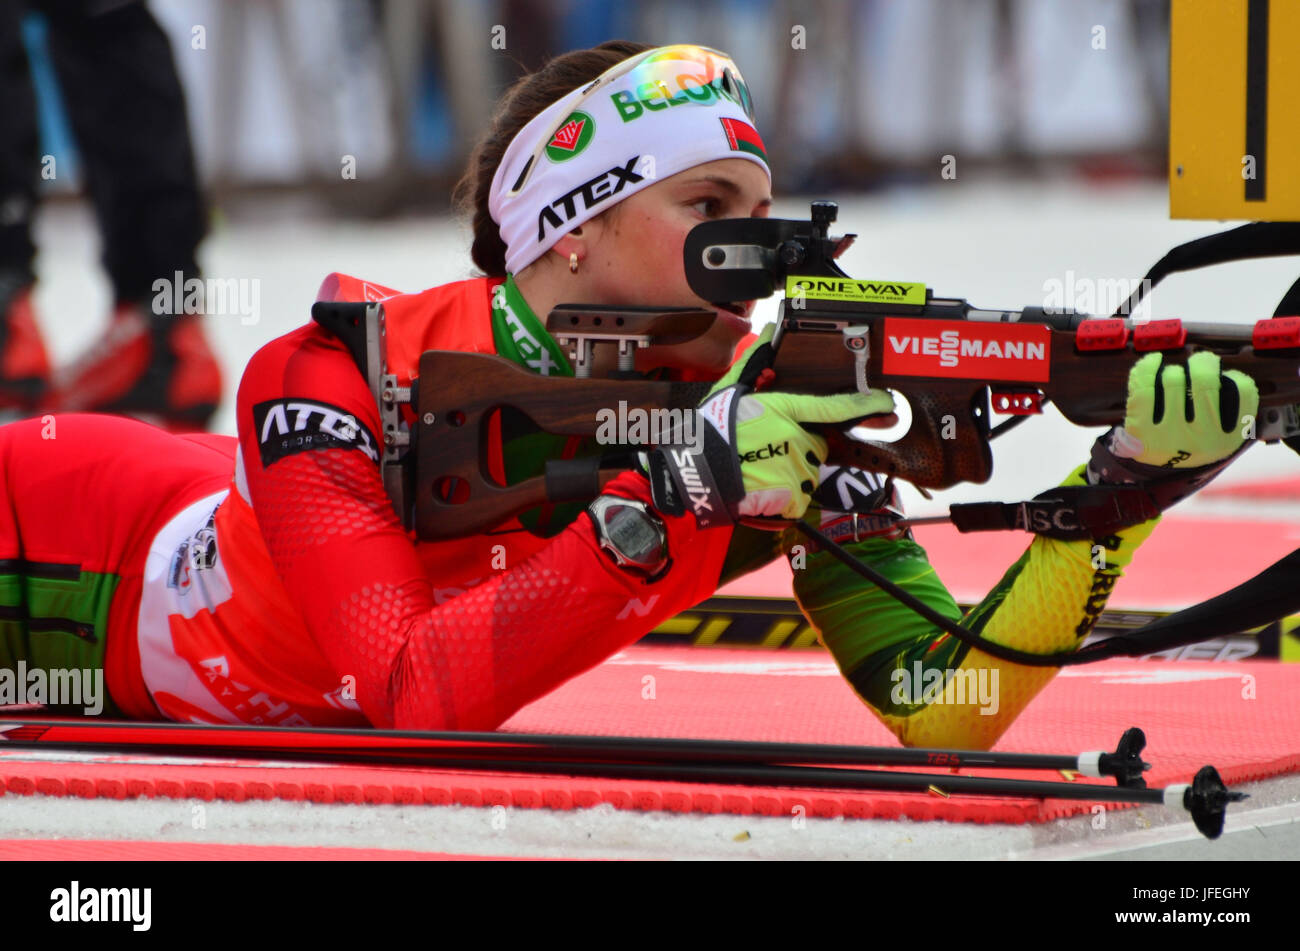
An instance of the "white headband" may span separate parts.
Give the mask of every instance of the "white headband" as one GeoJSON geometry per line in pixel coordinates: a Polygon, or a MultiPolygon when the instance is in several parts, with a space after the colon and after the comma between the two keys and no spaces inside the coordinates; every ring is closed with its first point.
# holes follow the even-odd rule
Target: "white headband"
{"type": "Polygon", "coordinates": [[[506,270],[515,274],[542,256],[561,237],[644,187],[698,165],[725,158],[745,158],[759,165],[771,180],[762,141],[753,125],[748,88],[727,55],[698,45],[659,48],[630,58],[562,98],[530,121],[512,140],[493,179],[488,207],[507,247],[506,270]]]}

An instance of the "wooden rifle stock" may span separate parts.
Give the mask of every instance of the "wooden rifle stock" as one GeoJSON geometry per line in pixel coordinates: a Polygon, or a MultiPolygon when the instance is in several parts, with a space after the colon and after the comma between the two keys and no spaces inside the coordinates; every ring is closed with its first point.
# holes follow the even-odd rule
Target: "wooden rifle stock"
{"type": "Polygon", "coordinates": [[[600,410],[694,409],[701,397],[701,385],[658,381],[540,377],[499,356],[430,350],[421,356],[418,397],[415,528],[421,539],[456,538],[501,525],[515,515],[548,501],[562,501],[547,493],[546,479],[540,475],[513,485],[502,484],[490,473],[490,431],[494,416],[506,407],[518,411],[547,433],[570,436],[595,436],[600,425],[600,410]]]}

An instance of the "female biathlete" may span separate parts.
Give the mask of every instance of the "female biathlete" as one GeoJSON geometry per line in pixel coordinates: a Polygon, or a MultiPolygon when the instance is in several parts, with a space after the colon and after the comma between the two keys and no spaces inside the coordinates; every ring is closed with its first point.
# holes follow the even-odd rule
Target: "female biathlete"
{"type": "MultiPolygon", "coordinates": [[[[453,542],[422,543],[402,528],[378,474],[378,409],[346,346],[313,323],[268,343],[249,362],[237,395],[237,437],[172,435],[131,420],[83,415],[45,417],[0,428],[0,667],[104,668],[113,714],[145,719],[266,724],[486,730],[713,592],[727,580],[791,551],[796,535],[736,524],[739,519],[803,517],[820,476],[827,444],[800,424],[891,419],[887,393],[807,397],[730,388],[747,358],[734,356],[749,332],[748,306],[723,307],[710,334],[689,343],[641,350],[637,368],[718,381],[711,402],[716,483],[734,488],[707,515],[654,497],[642,471],[620,474],[591,506],[535,512],[487,534],[453,542]]],[[[724,54],[691,45],[660,48],[613,42],[559,57],[508,91],[460,186],[472,211],[473,259],[486,276],[406,295],[337,274],[325,279],[322,299],[385,301],[389,369],[408,381],[427,348],[495,353],[540,374],[569,374],[569,362],[538,320],[559,302],[700,306],[685,280],[682,249],[687,231],[706,219],[765,215],[771,200],[768,162],[741,75],[724,54]]],[[[796,561],[794,593],[849,682],[878,717],[907,745],[990,747],[1055,672],[996,661],[940,632],[815,549],[796,561]],[[956,703],[899,690],[897,671],[911,671],[996,668],[999,696],[956,703]]],[[[1242,446],[1238,416],[1255,412],[1255,387],[1239,373],[1226,385],[1213,355],[1161,369],[1156,355],[1140,362],[1130,381],[1128,421],[1104,440],[1115,466],[1079,466],[1065,481],[1162,479],[1227,458],[1242,446]]],[[[991,640],[1032,652],[1056,652],[1080,645],[1116,579],[1154,527],[1153,520],[1091,543],[1037,538],[965,622],[991,640]]],[[[826,509],[811,513],[829,535],[950,619],[961,614],[918,546],[886,507],[865,539],[852,519],[826,509]]],[[[500,465],[511,480],[538,472],[551,446],[504,426],[500,465]]]]}

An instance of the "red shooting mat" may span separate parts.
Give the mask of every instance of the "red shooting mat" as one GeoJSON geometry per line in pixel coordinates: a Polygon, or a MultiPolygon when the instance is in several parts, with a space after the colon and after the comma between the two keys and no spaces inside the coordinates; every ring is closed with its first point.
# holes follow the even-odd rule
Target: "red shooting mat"
{"type": "MultiPolygon", "coordinates": [[[[142,757],[97,757],[91,762],[37,761],[20,751],[0,752],[0,790],[7,794],[115,798],[146,796],[209,800],[283,799],[362,804],[422,804],[568,809],[608,803],[625,809],[791,816],[801,806],[805,815],[1018,823],[1049,820],[1088,811],[1088,802],[785,789],[338,766],[219,762],[184,765],[142,757]]],[[[1114,660],[1063,671],[1031,705],[998,745],[999,750],[1065,754],[1113,749],[1124,729],[1137,725],[1147,733],[1150,786],[1189,781],[1199,767],[1212,762],[1230,785],[1300,770],[1300,719],[1294,715],[1293,698],[1300,694],[1300,666],[1270,662],[1150,662],[1114,660]]],[[[894,739],[861,704],[824,654],[773,653],[731,649],[632,647],[523,710],[505,728],[519,732],[715,738],[895,746],[894,739]]],[[[1043,772],[970,770],[978,774],[1056,779],[1060,776],[1043,772]]]]}
{"type": "Polygon", "coordinates": [[[1200,496],[1208,498],[1231,498],[1255,501],[1300,501],[1300,477],[1287,477],[1283,478],[1257,480],[1222,486],[1212,485],[1200,491],[1200,496]]]}

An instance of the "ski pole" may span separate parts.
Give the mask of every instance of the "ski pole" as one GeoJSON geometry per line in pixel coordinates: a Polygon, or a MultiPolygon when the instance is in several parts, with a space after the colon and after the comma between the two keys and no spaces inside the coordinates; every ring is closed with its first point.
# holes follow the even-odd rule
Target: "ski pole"
{"type": "Polygon", "coordinates": [[[1094,778],[1113,777],[1121,787],[1144,787],[1142,773],[1151,766],[1140,759],[1146,737],[1137,726],[1126,730],[1113,753],[1096,751],[1070,755],[696,739],[530,734],[435,732],[340,728],[290,728],[84,720],[0,720],[0,747],[182,755],[204,755],[234,758],[286,758],[382,765],[436,765],[441,758],[641,762],[688,761],[712,763],[910,766],[1075,771],[1094,778]]]}

